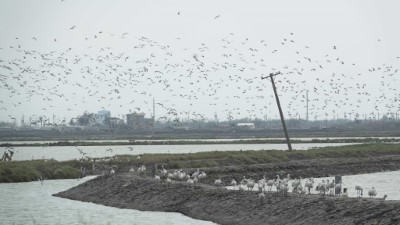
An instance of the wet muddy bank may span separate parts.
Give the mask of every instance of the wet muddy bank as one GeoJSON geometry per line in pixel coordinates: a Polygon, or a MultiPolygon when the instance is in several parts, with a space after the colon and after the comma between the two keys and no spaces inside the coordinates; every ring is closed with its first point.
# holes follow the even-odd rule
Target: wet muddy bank
{"type": "MultiPolygon", "coordinates": [[[[277,196],[276,192],[266,194],[265,199],[261,202],[258,193],[227,190],[208,185],[214,182],[215,177],[220,177],[226,186],[233,179],[240,180],[244,175],[258,180],[265,174],[270,180],[280,173],[285,176],[288,172],[294,177],[317,177],[329,175],[345,175],[375,172],[400,169],[400,155],[362,158],[353,158],[306,160],[295,160],[284,162],[245,166],[234,166],[211,168],[203,168],[208,177],[197,188],[189,187],[186,183],[177,182],[169,183],[152,179],[148,172],[143,178],[136,174],[121,172],[111,176],[101,176],[61,193],[56,194],[56,196],[82,201],[95,203],[113,207],[152,211],[178,212],[193,218],[215,222],[219,224],[370,224],[400,224],[400,201],[384,201],[380,199],[358,198],[349,198],[329,196],[311,195],[301,196],[289,193],[285,196],[277,196]]],[[[182,169],[187,172],[195,169],[182,169]]]]}
{"type": "Polygon", "coordinates": [[[275,192],[267,193],[264,200],[260,200],[257,192],[235,191],[203,185],[195,188],[179,182],[169,184],[165,182],[147,178],[132,177],[126,173],[114,176],[101,176],[64,192],[56,194],[56,196],[82,201],[95,203],[113,207],[152,211],[178,212],[193,218],[215,222],[221,224],[323,224],[400,224],[400,201],[384,201],[380,199],[353,198],[313,195],[300,196],[296,194],[289,194],[285,196],[277,196],[275,192]]]}

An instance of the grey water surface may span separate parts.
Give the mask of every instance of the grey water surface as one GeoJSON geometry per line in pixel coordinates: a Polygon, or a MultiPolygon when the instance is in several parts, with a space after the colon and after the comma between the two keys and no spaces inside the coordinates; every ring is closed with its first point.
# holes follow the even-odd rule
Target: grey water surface
{"type": "Polygon", "coordinates": [[[178,213],[152,212],[147,212],[129,209],[121,209],[66,199],[52,196],[54,194],[68,189],[93,178],[93,176],[81,179],[59,180],[45,180],[42,185],[39,181],[20,183],[4,183],[0,184],[0,224],[9,225],[27,225],[31,224],[46,225],[76,225],[80,225],[84,224],[91,225],[130,225],[134,224],[141,225],[153,225],[157,224],[164,225],[176,225],[180,224],[199,225],[206,225],[215,224],[210,222],[197,220],[190,218],[178,213]]]}

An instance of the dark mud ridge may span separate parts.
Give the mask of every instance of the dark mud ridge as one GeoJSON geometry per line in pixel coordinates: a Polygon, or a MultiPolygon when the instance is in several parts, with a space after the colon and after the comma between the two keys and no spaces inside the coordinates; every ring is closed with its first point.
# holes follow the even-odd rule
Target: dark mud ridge
{"type": "MultiPolygon", "coordinates": [[[[248,192],[227,190],[223,188],[218,188],[205,184],[195,187],[190,187],[185,183],[178,182],[170,183],[163,181],[157,181],[151,178],[132,176],[126,173],[118,173],[113,176],[101,176],[63,192],[54,195],[56,196],[76,200],[95,203],[120,208],[125,208],[149,211],[178,212],[193,218],[210,221],[220,224],[275,224],[336,224],[381,224],[400,224],[400,201],[385,201],[380,199],[360,198],[348,198],[331,196],[311,195],[301,196],[290,193],[286,196],[278,196],[275,192],[267,193],[264,200],[261,200],[256,192],[248,192]]],[[[322,168],[323,174],[339,175],[335,171],[340,173],[351,174],[366,172],[376,172],[385,169],[399,169],[399,158],[395,157],[390,159],[378,157],[357,161],[351,166],[350,158],[340,162],[333,160],[323,160],[319,162],[306,160],[301,163],[291,162],[284,167],[289,171],[296,169],[299,175],[303,176],[310,173],[311,169],[317,170],[322,168]]],[[[247,171],[243,168],[234,172],[238,176],[254,170],[251,166],[247,171]]],[[[276,164],[270,168],[266,164],[263,169],[277,169],[276,164]]],[[[225,173],[224,169],[219,169],[214,173],[220,172],[225,173]]],[[[229,180],[223,180],[226,184],[229,180]]],[[[208,172],[214,171],[210,168],[208,172]]]]}

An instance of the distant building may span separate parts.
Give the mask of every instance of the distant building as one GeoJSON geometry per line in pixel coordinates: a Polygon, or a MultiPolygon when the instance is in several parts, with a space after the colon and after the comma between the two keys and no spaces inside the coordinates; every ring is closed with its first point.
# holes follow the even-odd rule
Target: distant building
{"type": "Polygon", "coordinates": [[[255,127],[254,123],[239,123],[235,126],[239,129],[246,130],[251,130],[255,129],[255,127]]]}
{"type": "Polygon", "coordinates": [[[97,116],[97,123],[103,125],[105,125],[107,118],[108,120],[111,116],[111,115],[110,111],[106,110],[100,110],[102,111],[98,111],[97,116]]]}
{"type": "Polygon", "coordinates": [[[128,114],[126,115],[127,123],[128,126],[134,129],[146,129],[144,130],[152,129],[153,127],[154,122],[154,118],[145,118],[145,114],[143,113],[139,113],[133,112],[135,113],[128,114]]]}
{"type": "Polygon", "coordinates": [[[125,122],[124,124],[124,120],[114,117],[110,117],[109,120],[109,126],[112,128],[118,128],[122,126],[124,126],[125,122]]]}

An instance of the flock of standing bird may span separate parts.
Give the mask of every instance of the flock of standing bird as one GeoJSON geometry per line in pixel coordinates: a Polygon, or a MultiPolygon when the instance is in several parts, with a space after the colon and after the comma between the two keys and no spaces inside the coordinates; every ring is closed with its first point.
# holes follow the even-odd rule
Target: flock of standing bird
{"type": "MultiPolygon", "coordinates": [[[[231,190],[246,191],[259,191],[259,199],[264,199],[266,195],[276,193],[275,195],[286,196],[291,189],[292,194],[296,194],[302,196],[313,193],[317,194],[326,195],[348,197],[347,189],[344,188],[342,181],[335,183],[335,179],[323,181],[315,185],[313,178],[303,179],[301,177],[292,179],[288,173],[285,178],[282,178],[278,175],[273,179],[268,180],[264,175],[262,179],[256,181],[255,179],[243,177],[243,179],[239,182],[234,179],[230,182],[225,183],[220,179],[216,179],[213,184],[218,188],[226,188],[231,190]]],[[[168,184],[175,182],[184,183],[191,187],[197,187],[207,176],[207,174],[199,169],[191,174],[180,169],[176,169],[172,172],[167,171],[162,164],[162,167],[160,170],[155,171],[154,180],[165,182],[168,184]]],[[[143,177],[147,167],[143,165],[136,170],[132,166],[129,170],[129,172],[132,176],[137,172],[143,177]]],[[[363,189],[361,185],[356,185],[355,189],[357,193],[357,197],[363,197],[363,189]]],[[[372,187],[368,192],[369,198],[373,198],[378,195],[376,189],[372,187]]],[[[110,174],[111,176],[115,173],[114,169],[111,169],[110,174]]],[[[384,195],[382,199],[385,200],[388,195],[384,195]]]]}
{"type": "MultiPolygon", "coordinates": [[[[200,43],[194,47],[185,46],[184,38],[178,37],[165,43],[146,37],[136,37],[130,33],[115,34],[105,31],[98,32],[81,38],[86,47],[77,46],[56,37],[46,40],[42,40],[36,37],[15,37],[14,44],[7,46],[0,46],[0,85],[3,98],[0,102],[0,113],[9,117],[11,121],[16,120],[15,112],[27,105],[37,113],[37,117],[45,115],[44,123],[58,125],[48,114],[57,111],[64,111],[69,117],[75,117],[78,109],[107,109],[124,114],[130,111],[152,113],[152,99],[156,98],[157,112],[157,121],[179,123],[185,120],[195,122],[210,119],[218,112],[228,119],[254,118],[262,118],[266,115],[277,115],[271,84],[267,82],[261,82],[261,78],[272,72],[281,71],[282,75],[276,77],[278,91],[283,97],[282,104],[286,107],[285,112],[290,118],[298,118],[305,114],[306,95],[309,91],[310,117],[318,120],[330,117],[340,117],[345,113],[361,119],[374,118],[399,112],[400,91],[398,91],[399,75],[396,65],[387,64],[373,65],[367,68],[359,66],[350,59],[340,55],[340,46],[335,45],[329,46],[325,49],[315,49],[308,44],[298,43],[295,32],[283,35],[280,41],[258,40],[230,33],[218,40],[208,43],[200,43]],[[107,41],[117,43],[115,47],[101,45],[107,41]],[[38,50],[45,42],[50,50],[38,50]],[[117,48],[121,44],[125,48],[117,48]]],[[[72,26],[65,29],[69,32],[74,32],[80,27],[72,26]]]]}

